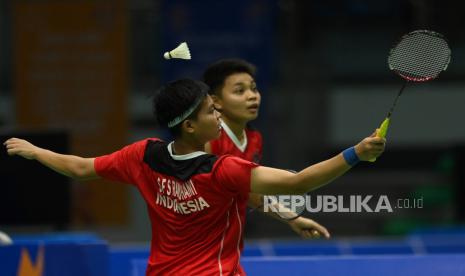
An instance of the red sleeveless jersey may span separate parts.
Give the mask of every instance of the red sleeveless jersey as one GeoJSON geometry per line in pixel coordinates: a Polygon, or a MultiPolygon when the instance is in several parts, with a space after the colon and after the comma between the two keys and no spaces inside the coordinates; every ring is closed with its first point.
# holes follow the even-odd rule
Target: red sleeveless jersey
{"type": "Polygon", "coordinates": [[[243,243],[242,237],[245,219],[245,207],[250,189],[251,170],[259,165],[233,156],[218,157],[204,152],[196,152],[186,155],[173,155],[171,145],[157,139],[147,139],[128,146],[114,153],[96,158],[94,164],[97,174],[103,178],[135,185],[146,201],[152,226],[151,250],[147,268],[147,275],[245,275],[239,261],[243,243]]]}

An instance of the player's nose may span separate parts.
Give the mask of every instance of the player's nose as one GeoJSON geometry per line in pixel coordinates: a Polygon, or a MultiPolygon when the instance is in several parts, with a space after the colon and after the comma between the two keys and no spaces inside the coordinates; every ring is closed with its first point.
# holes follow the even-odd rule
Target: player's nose
{"type": "Polygon", "coordinates": [[[253,89],[248,89],[247,92],[247,97],[249,100],[254,99],[258,98],[257,97],[257,95],[256,91],[251,90],[253,89]]]}

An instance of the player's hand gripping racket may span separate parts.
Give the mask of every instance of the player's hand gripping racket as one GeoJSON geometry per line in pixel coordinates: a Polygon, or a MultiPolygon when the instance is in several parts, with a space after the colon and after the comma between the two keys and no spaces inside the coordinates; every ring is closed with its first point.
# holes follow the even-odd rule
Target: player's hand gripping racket
{"type": "MultiPolygon", "coordinates": [[[[447,42],[443,35],[430,30],[417,30],[404,35],[390,51],[388,58],[389,69],[405,80],[403,85],[397,95],[385,119],[380,126],[376,136],[385,138],[390,122],[390,118],[396,105],[398,100],[406,86],[408,82],[425,82],[437,78],[441,72],[446,70],[450,61],[451,51],[447,42]]],[[[369,160],[373,163],[376,159],[369,160]]]]}

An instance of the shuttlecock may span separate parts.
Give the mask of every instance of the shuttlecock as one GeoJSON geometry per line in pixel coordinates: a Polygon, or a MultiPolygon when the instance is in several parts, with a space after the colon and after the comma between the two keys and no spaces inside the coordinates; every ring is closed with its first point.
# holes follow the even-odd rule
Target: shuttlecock
{"type": "Polygon", "coordinates": [[[164,53],[164,58],[167,59],[173,59],[175,58],[180,59],[185,59],[189,60],[191,59],[191,55],[187,44],[186,42],[182,42],[179,46],[172,50],[164,53]]]}
{"type": "Polygon", "coordinates": [[[13,242],[9,236],[5,233],[0,231],[0,246],[11,245],[13,242]]]}

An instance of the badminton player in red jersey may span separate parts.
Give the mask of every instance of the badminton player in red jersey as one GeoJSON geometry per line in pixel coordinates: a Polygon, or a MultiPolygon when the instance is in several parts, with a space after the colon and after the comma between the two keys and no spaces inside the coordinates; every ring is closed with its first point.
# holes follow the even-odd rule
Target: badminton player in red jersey
{"type": "Polygon", "coordinates": [[[219,113],[214,108],[212,99],[208,94],[208,86],[199,81],[184,79],[166,84],[154,98],[155,113],[160,124],[168,126],[175,137],[173,142],[166,142],[156,138],[151,138],[136,142],[108,155],[92,158],[84,158],[76,156],[59,154],[33,145],[27,141],[16,138],[11,138],[4,142],[9,155],[18,155],[28,159],[33,159],[62,174],[80,180],[102,178],[132,184],[139,190],[146,202],[152,226],[151,250],[146,275],[245,275],[239,262],[240,258],[242,230],[245,214],[238,211],[250,192],[262,194],[300,194],[317,188],[328,183],[342,175],[358,162],[378,157],[384,150],[385,140],[374,135],[364,139],[355,146],[347,149],[332,158],[311,166],[295,174],[287,171],[258,165],[252,162],[228,155],[217,157],[204,152],[205,143],[218,137],[220,133],[219,113]]]}
{"type": "MultiPolygon", "coordinates": [[[[205,71],[203,75],[203,80],[210,88],[210,94],[214,102],[215,107],[221,114],[220,120],[222,129],[219,138],[211,141],[206,144],[206,151],[219,156],[228,154],[236,156],[256,163],[260,163],[262,156],[262,137],[260,132],[250,127],[249,122],[257,118],[261,100],[261,96],[254,78],[256,70],[255,66],[241,59],[222,59],[210,65],[205,71]]],[[[303,238],[319,237],[321,235],[329,239],[329,233],[326,228],[311,219],[300,217],[290,220],[284,220],[279,216],[272,212],[267,212],[267,214],[277,219],[288,223],[291,228],[303,238]]],[[[251,193],[249,197],[247,206],[259,210],[263,205],[263,195],[251,193]]],[[[241,207],[245,212],[246,206],[241,207]]]]}
{"type": "Polygon", "coordinates": [[[259,164],[262,157],[262,137],[260,132],[250,127],[249,122],[257,118],[261,97],[254,79],[255,71],[255,67],[243,60],[239,59],[224,59],[210,65],[204,73],[203,78],[204,82],[210,87],[210,94],[214,102],[215,107],[221,114],[221,122],[222,130],[219,138],[211,141],[206,146],[206,150],[214,154],[219,155],[230,154],[259,164]]]}

